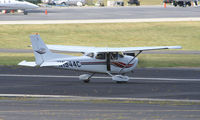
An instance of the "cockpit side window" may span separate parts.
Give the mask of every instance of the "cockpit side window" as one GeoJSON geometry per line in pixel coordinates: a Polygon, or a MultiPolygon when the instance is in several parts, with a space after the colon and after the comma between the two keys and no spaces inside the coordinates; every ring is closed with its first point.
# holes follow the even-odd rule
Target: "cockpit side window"
{"type": "Polygon", "coordinates": [[[118,52],[113,52],[115,53],[111,53],[111,59],[113,60],[117,60],[118,58],[118,52]]]}
{"type": "Polygon", "coordinates": [[[98,59],[104,60],[105,58],[105,53],[98,53],[95,58],[98,59]]]}

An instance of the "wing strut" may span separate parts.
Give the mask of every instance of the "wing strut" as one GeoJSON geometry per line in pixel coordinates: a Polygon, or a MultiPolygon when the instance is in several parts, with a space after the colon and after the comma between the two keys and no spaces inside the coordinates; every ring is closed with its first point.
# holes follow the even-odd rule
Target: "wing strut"
{"type": "Polygon", "coordinates": [[[119,72],[120,75],[121,71],[123,71],[123,69],[127,67],[136,57],[144,51],[140,50],[136,55],[135,57],[132,57],[134,58],[130,60],[119,72]]]}

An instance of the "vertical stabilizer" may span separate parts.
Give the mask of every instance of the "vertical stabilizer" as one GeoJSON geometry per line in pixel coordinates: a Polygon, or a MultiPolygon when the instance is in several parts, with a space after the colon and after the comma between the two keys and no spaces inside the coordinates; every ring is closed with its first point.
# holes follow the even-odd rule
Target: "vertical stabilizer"
{"type": "Polygon", "coordinates": [[[37,35],[30,35],[31,43],[32,41],[32,46],[34,53],[35,57],[35,61],[37,65],[40,65],[45,61],[51,58],[52,54],[52,53],[47,47],[41,38],[40,35],[36,34],[37,35]]]}

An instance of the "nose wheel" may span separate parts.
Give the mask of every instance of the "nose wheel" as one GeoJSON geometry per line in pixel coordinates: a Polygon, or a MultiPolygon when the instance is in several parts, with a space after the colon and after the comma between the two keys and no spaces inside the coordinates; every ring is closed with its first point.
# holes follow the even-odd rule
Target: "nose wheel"
{"type": "Polygon", "coordinates": [[[117,83],[127,83],[129,81],[129,77],[124,75],[113,75],[109,72],[106,73],[111,76],[113,81],[115,81],[117,83]]]}
{"type": "Polygon", "coordinates": [[[123,84],[128,83],[128,81],[116,81],[117,84],[123,84]]]}
{"type": "Polygon", "coordinates": [[[28,11],[24,10],[24,15],[28,15],[28,11]]]}

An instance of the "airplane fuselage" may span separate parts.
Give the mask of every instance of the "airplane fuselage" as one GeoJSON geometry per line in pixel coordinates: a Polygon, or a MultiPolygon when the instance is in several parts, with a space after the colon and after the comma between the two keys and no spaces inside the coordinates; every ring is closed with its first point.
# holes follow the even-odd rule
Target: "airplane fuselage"
{"type": "Polygon", "coordinates": [[[110,70],[107,69],[107,61],[105,60],[100,60],[86,56],[76,57],[60,58],[57,60],[55,61],[60,62],[66,62],[66,63],[58,67],[59,68],[74,70],[86,71],[90,72],[99,73],[108,73],[106,72],[114,73],[126,73],[134,70],[138,63],[138,58],[135,58],[132,62],[127,65],[127,63],[134,57],[125,55],[123,58],[119,58],[118,60],[111,60],[110,63],[110,70]],[[123,70],[120,72],[120,71],[122,68],[123,70]]]}

